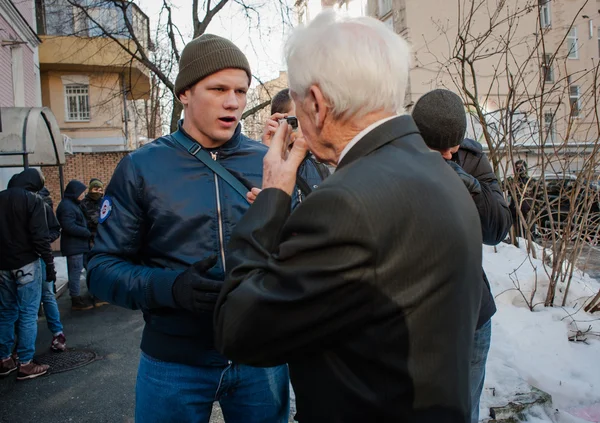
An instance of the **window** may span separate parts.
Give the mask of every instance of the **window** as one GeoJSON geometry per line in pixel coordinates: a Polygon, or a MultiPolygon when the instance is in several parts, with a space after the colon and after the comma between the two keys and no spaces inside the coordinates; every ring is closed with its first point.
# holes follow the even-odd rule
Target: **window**
{"type": "Polygon", "coordinates": [[[392,0],[378,0],[378,17],[382,17],[388,14],[392,9],[392,0]]]}
{"type": "Polygon", "coordinates": [[[570,59],[578,59],[578,44],[577,27],[573,27],[569,32],[567,38],[568,56],[566,56],[570,59]]]}
{"type": "Polygon", "coordinates": [[[550,112],[544,112],[544,130],[546,138],[546,142],[547,141],[551,143],[554,143],[556,139],[556,131],[554,119],[554,113],[550,112]]]}
{"type": "Polygon", "coordinates": [[[74,19],[73,6],[69,4],[66,0],[45,0],[43,9],[45,18],[45,29],[44,33],[47,35],[69,35],[74,33],[74,19]]]}
{"type": "Polygon", "coordinates": [[[94,37],[104,36],[105,34],[121,37],[126,37],[128,33],[125,23],[122,11],[115,6],[111,7],[106,6],[102,7],[95,7],[88,10],[90,17],[87,24],[89,36],[94,37]]]}
{"type": "Polygon", "coordinates": [[[569,95],[570,103],[571,117],[576,118],[580,116],[581,109],[580,88],[578,85],[571,85],[569,95]]]}
{"type": "Polygon", "coordinates": [[[554,78],[552,64],[552,57],[550,54],[546,54],[545,53],[544,58],[542,65],[542,73],[544,78],[544,82],[549,83],[550,83],[554,82],[554,78]]]}
{"type": "Polygon", "coordinates": [[[542,28],[549,28],[551,25],[551,15],[550,0],[539,0],[540,20],[540,24],[542,28]]]}
{"type": "Polygon", "coordinates": [[[390,16],[383,21],[386,26],[391,30],[394,32],[395,32],[393,17],[394,16],[390,16]]]}
{"type": "Polygon", "coordinates": [[[88,85],[73,84],[65,86],[66,113],[67,121],[89,121],[90,119],[88,85]]]}

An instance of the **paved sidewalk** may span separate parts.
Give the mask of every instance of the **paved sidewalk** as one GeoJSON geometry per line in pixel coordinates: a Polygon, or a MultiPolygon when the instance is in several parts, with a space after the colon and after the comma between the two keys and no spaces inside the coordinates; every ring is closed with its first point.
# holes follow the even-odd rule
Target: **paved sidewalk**
{"type": "MultiPolygon", "coordinates": [[[[67,339],[67,348],[90,349],[97,353],[100,359],[83,367],[61,373],[53,374],[17,383],[15,373],[6,378],[0,379],[0,423],[61,423],[65,422],[84,423],[134,423],[135,387],[140,350],[139,346],[144,323],[141,312],[128,310],[110,305],[86,311],[71,311],[69,293],[57,299],[67,339]]],[[[37,354],[48,352],[52,336],[46,325],[45,317],[41,317],[38,322],[37,354]]],[[[216,406],[210,423],[225,423],[219,410],[216,406]]],[[[82,280],[82,295],[86,295],[85,284],[82,280]]]]}

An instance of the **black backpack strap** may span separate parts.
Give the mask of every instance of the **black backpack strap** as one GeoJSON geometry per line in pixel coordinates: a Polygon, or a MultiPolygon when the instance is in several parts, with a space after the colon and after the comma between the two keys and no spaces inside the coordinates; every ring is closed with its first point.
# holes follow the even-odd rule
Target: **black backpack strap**
{"type": "Polygon", "coordinates": [[[248,191],[247,187],[243,184],[219,163],[215,160],[212,159],[208,152],[205,151],[200,144],[188,138],[185,134],[179,130],[171,134],[174,140],[187,150],[189,154],[190,154],[205,165],[212,171],[232,187],[248,202],[246,195],[248,191]]]}

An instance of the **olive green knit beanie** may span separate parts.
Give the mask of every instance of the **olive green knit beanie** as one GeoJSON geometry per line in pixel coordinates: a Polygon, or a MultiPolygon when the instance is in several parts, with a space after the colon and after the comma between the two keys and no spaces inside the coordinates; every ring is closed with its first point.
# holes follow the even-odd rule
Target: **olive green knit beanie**
{"type": "Polygon", "coordinates": [[[179,73],[176,79],[175,86],[175,94],[177,98],[185,90],[204,78],[223,69],[233,68],[242,69],[247,73],[249,80],[251,79],[251,70],[247,59],[243,52],[234,44],[230,41],[224,38],[210,34],[203,34],[186,45],[182,52],[179,63],[179,73]]]}

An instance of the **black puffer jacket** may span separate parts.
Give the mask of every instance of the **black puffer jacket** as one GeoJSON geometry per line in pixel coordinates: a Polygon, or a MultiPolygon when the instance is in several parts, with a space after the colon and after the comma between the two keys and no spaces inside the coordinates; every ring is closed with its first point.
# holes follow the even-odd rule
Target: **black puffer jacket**
{"type": "Polygon", "coordinates": [[[88,188],[80,181],[72,180],[68,184],[65,190],[64,198],[59,205],[57,209],[57,217],[62,228],[61,241],[61,252],[63,256],[70,256],[80,254],[86,254],[89,250],[89,242],[91,237],[91,233],[88,228],[85,216],[79,205],[78,197],[88,188]]]}
{"type": "Polygon", "coordinates": [[[41,257],[47,265],[53,265],[53,260],[45,214],[45,207],[42,198],[36,194],[43,186],[43,181],[39,172],[35,169],[28,169],[12,178],[9,184],[9,188],[0,193],[0,270],[15,270],[35,261],[41,257]]]}
{"type": "MultiPolygon", "coordinates": [[[[457,152],[453,156],[452,160],[460,165],[466,172],[475,177],[479,181],[482,192],[473,196],[480,218],[482,230],[482,237],[484,245],[496,245],[506,238],[512,224],[511,214],[495,174],[480,144],[470,139],[465,139],[457,152]]],[[[477,324],[478,329],[489,320],[496,312],[496,307],[487,277],[482,269],[482,277],[487,289],[483,289],[479,318],[477,324]]]]}

